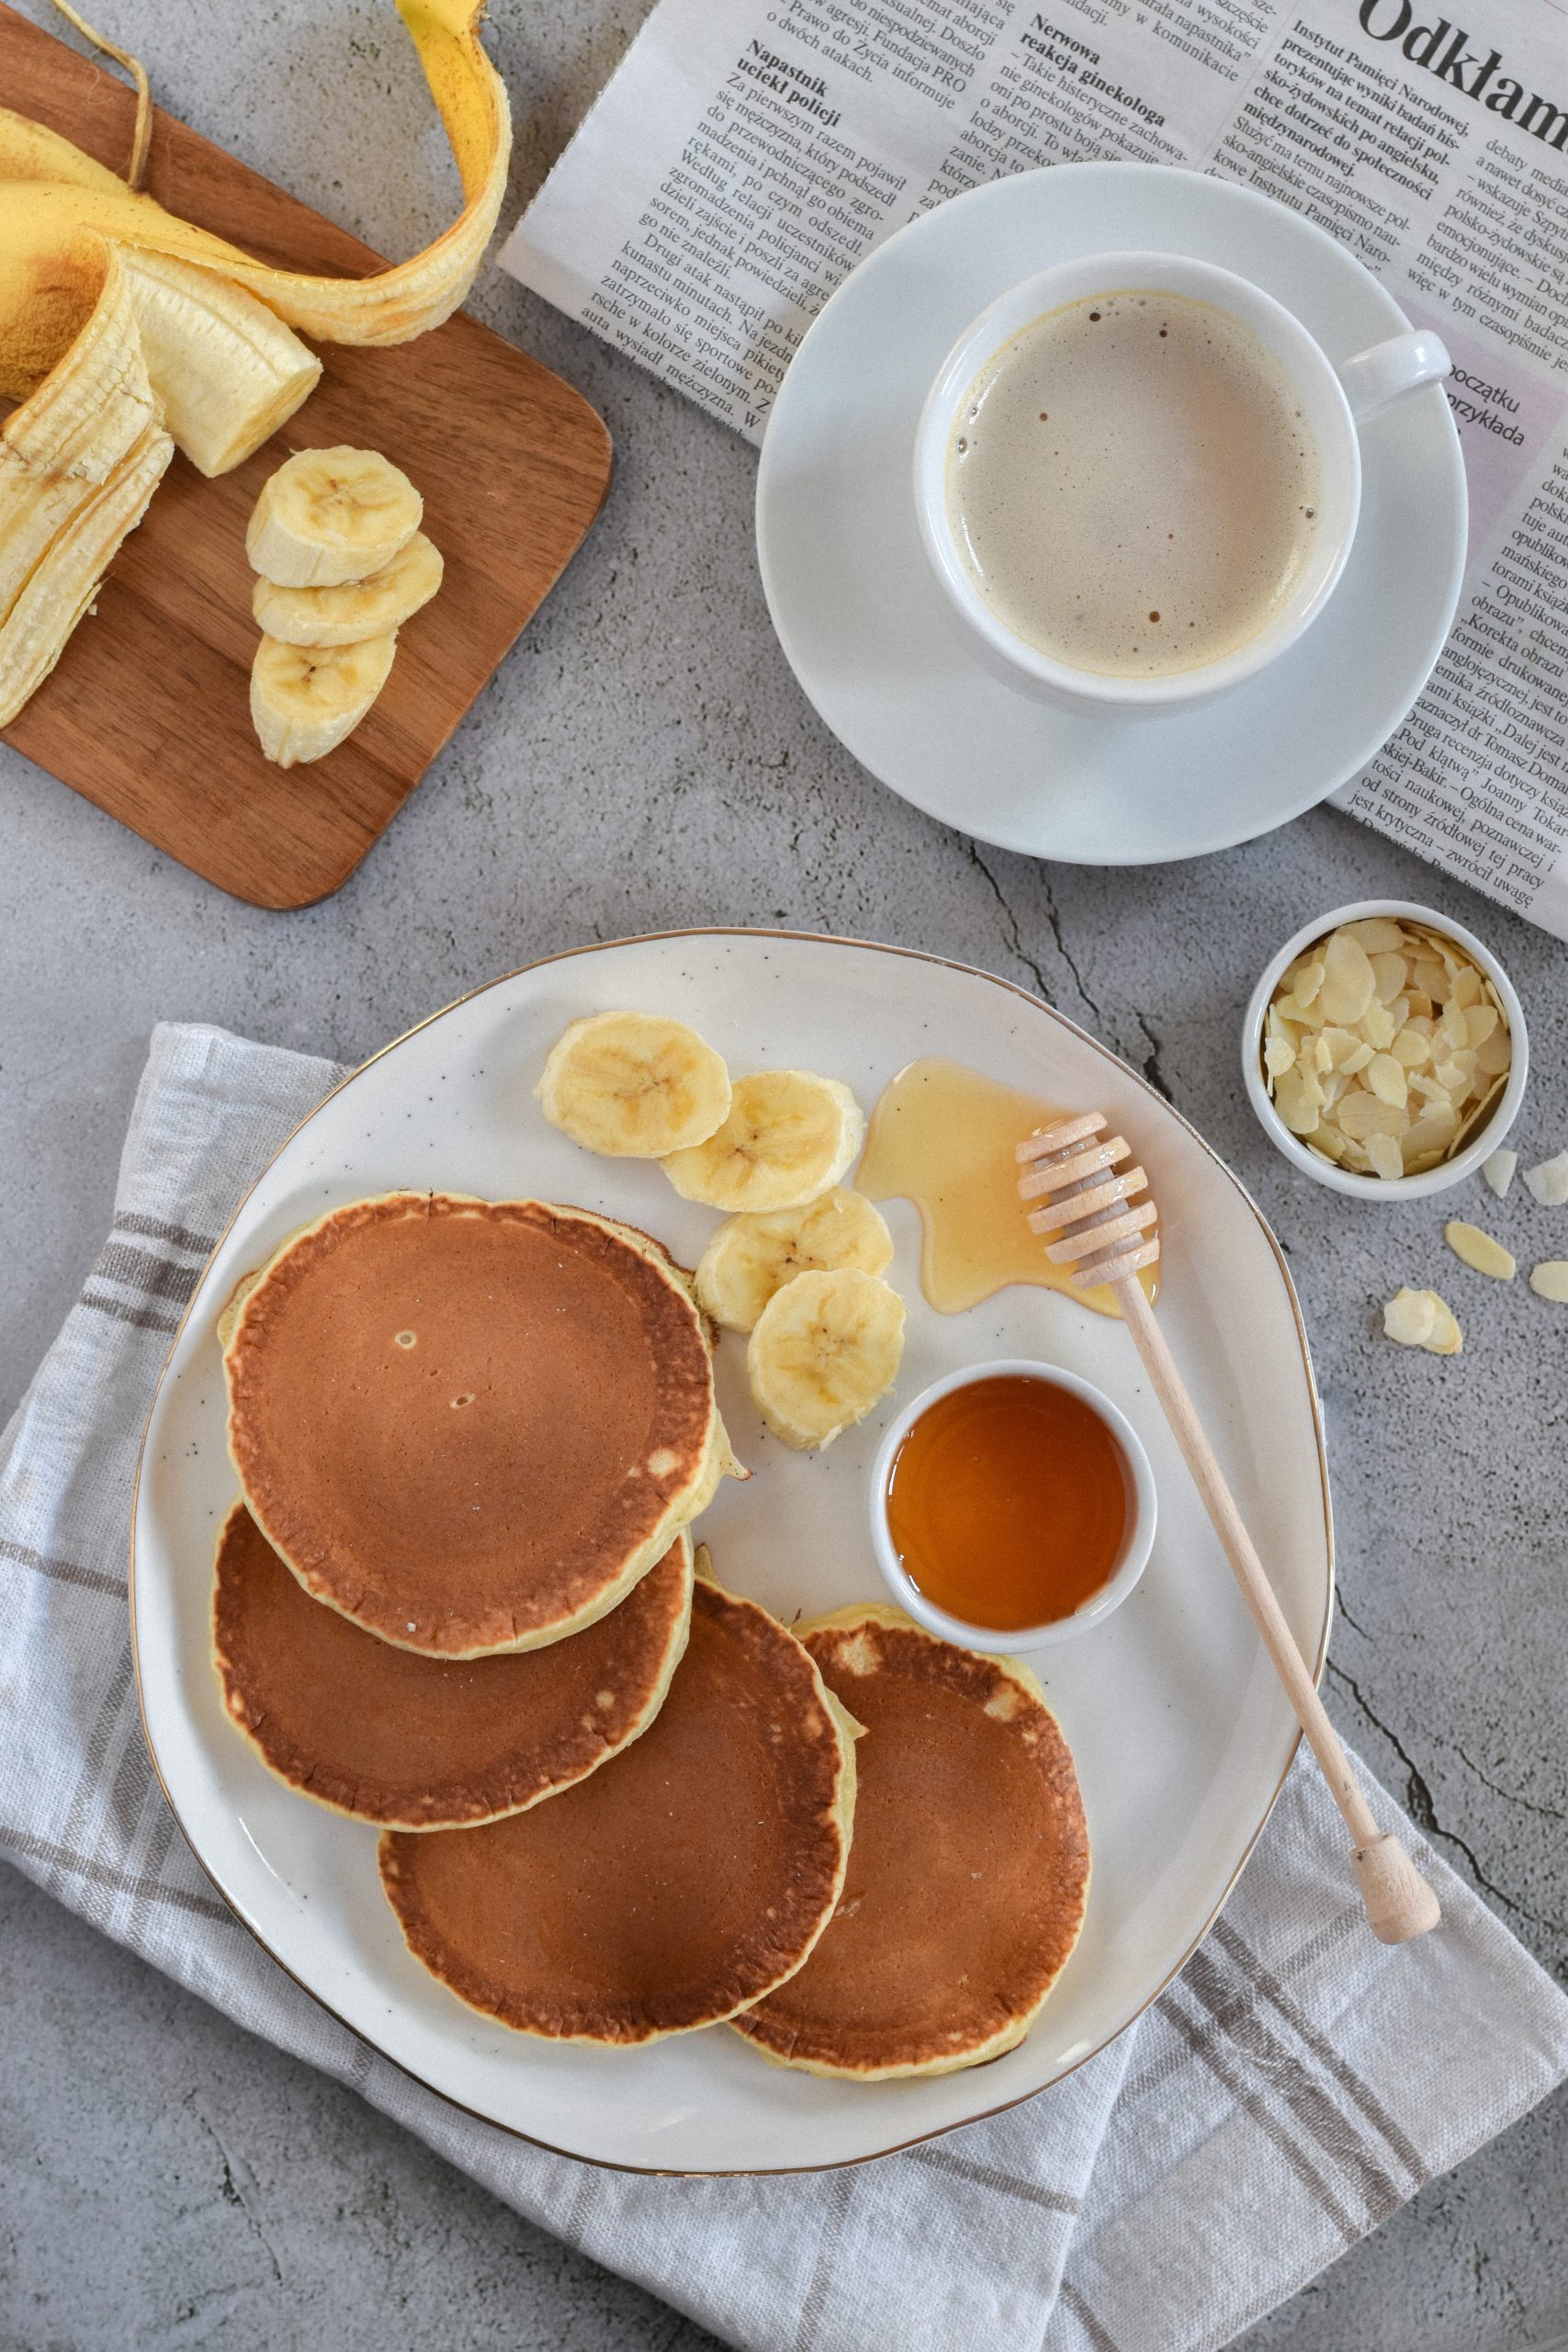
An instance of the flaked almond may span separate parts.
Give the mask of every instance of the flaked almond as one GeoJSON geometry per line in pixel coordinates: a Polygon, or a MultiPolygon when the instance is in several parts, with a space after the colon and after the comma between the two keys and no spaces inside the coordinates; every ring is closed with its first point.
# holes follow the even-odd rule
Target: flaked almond
{"type": "Polygon", "coordinates": [[[1529,1276],[1529,1286],[1538,1295],[1557,1303],[1568,1304],[1568,1261],[1550,1261],[1538,1263],[1529,1276]]]}
{"type": "Polygon", "coordinates": [[[1568,1201],[1568,1149],[1525,1170],[1525,1183],[1536,1201],[1544,1205],[1559,1206],[1568,1201]]]}
{"type": "Polygon", "coordinates": [[[1403,1286],[1383,1308],[1384,1335],[1403,1345],[1445,1355],[1460,1353],[1463,1338],[1452,1312],[1436,1292],[1429,1290],[1414,1291],[1403,1286]]]}
{"type": "Polygon", "coordinates": [[[1344,1134],[1360,1142],[1374,1134],[1399,1136],[1405,1132],[1407,1122],[1405,1112],[1380,1100],[1371,1093],[1358,1090],[1348,1093],[1337,1107],[1337,1123],[1344,1134]]]}
{"type": "Polygon", "coordinates": [[[1390,1136],[1374,1133],[1366,1139],[1366,1151],[1373,1172],[1382,1180],[1391,1181],[1404,1175],[1405,1170],[1401,1142],[1390,1136]]]}
{"type": "Polygon", "coordinates": [[[1385,1335],[1403,1345],[1416,1347],[1424,1345],[1431,1331],[1435,1321],[1436,1295],[1428,1290],[1415,1291],[1403,1286],[1383,1307],[1383,1328],[1385,1335]]]}
{"type": "Polygon", "coordinates": [[[1375,981],[1371,963],[1362,944],[1344,930],[1331,934],[1324,951],[1324,979],[1320,994],[1325,1018],[1341,1025],[1352,1025],[1359,1022],[1373,1000],[1375,981]]]}
{"type": "Polygon", "coordinates": [[[1345,925],[1345,931],[1358,941],[1369,956],[1388,952],[1403,952],[1406,946],[1405,933],[1401,922],[1390,917],[1367,917],[1358,919],[1345,925]]]}
{"type": "Polygon", "coordinates": [[[1384,1103],[1402,1110],[1405,1107],[1408,1090],[1405,1071],[1400,1061],[1390,1053],[1376,1054],[1366,1067],[1367,1089],[1384,1103]]]}
{"type": "Polygon", "coordinates": [[[1409,977],[1409,969],[1405,957],[1396,951],[1382,951],[1370,954],[1374,978],[1374,994],[1378,1001],[1388,1004],[1406,988],[1409,977]]]}
{"type": "Polygon", "coordinates": [[[1517,1260],[1495,1238],[1478,1227],[1461,1220],[1452,1219],[1445,1227],[1445,1238],[1455,1254],[1474,1271],[1498,1280],[1512,1281],[1517,1270],[1517,1260]]]}
{"type": "Polygon", "coordinates": [[[1481,1172],[1487,1185],[1498,1199],[1506,1197],[1518,1165],[1518,1153],[1501,1146],[1483,1164],[1481,1172]]]}

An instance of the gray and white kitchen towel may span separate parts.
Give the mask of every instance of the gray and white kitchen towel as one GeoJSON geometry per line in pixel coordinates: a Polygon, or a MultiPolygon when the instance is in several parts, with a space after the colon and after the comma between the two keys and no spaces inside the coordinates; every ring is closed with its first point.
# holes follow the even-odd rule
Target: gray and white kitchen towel
{"type": "Polygon", "coordinates": [[[157,1031],[126,1140],[111,1236],[0,1446],[0,1851],[68,1905],[249,2029],[348,2084],[521,2212],[754,2352],[944,2352],[981,2344],[1062,2352],[1185,2352],[1224,2345],[1539,2099],[1568,2072],[1568,2001],[1469,1889],[1402,1823],[1444,1906],[1441,1928],[1415,1947],[1388,1951],[1366,1932],[1350,1883],[1342,1827],[1314,1770],[1299,1761],[1230,1904],[1203,1945],[1137,2026],[1048,2094],[994,2120],[862,2167],[798,2177],[683,2181],[616,2174],[551,2155],[447,2106],[322,2012],[238,1926],[191,1857],[152,1774],[139,1724],[125,1609],[129,1510],[139,1442],[159,1369],[205,1258],[245,1187],[339,1074],[332,1065],[194,1025],[157,1031]]]}

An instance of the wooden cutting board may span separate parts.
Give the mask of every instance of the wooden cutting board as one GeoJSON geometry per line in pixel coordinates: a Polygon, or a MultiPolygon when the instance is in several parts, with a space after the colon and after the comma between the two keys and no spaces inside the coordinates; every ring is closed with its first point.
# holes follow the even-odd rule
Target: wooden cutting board
{"type": "MultiPolygon", "coordinates": [[[[337,889],[385,829],[579,547],[605,497],[613,461],[609,435],[594,410],[551,371],[461,313],[415,342],[387,351],[321,345],[325,372],[317,390],[273,440],[229,476],[209,482],[177,453],[143,520],[116,558],[90,617],[3,739],[162,850],[236,897],[270,909],[298,908],[337,889]],[[423,493],[426,531],[446,560],[442,593],[404,628],[389,684],[353,737],[321,761],[284,771],[263,759],[249,721],[248,674],[256,640],[243,531],[261,484],[293,447],[346,444],[382,449],[423,493]]],[[[369,248],[161,110],[155,119],[145,187],[168,208],[261,257],[299,269],[357,276],[384,266],[369,248]]],[[[129,155],[135,105],[128,86],[0,4],[0,99],[119,170],[129,155]]]]}

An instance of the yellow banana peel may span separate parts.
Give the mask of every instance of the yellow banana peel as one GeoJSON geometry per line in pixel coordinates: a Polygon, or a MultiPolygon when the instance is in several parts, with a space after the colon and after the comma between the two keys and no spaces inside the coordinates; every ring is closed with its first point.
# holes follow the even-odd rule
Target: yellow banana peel
{"type": "Polygon", "coordinates": [[[510,118],[504,87],[477,38],[482,0],[398,0],[458,165],[465,200],[459,218],[434,243],[411,260],[362,279],[282,271],[167,211],[151,197],[139,195],[56,134],[0,108],[0,185],[6,221],[6,255],[0,263],[0,383],[15,390],[48,350],[48,333],[23,323],[29,306],[42,306],[53,274],[63,269],[73,288],[53,303],[96,299],[92,238],[201,263],[249,289],[288,324],[320,340],[383,346],[409,340],[441,322],[463,300],[494,227],[504,191],[510,152],[510,118]]]}
{"type": "Polygon", "coordinates": [[[280,270],[171,213],[50,129],[0,107],[0,396],[22,402],[0,429],[0,726],[6,725],[54,663],[123,538],[140,519],[176,444],[209,476],[230,469],[266,439],[314,389],[321,365],[291,329],[331,342],[389,346],[439,325],[465,298],[494,227],[506,182],[511,125],[504,87],[478,40],[483,0],[397,0],[457,163],[465,202],[454,224],[412,260],[359,279],[280,270]]]}

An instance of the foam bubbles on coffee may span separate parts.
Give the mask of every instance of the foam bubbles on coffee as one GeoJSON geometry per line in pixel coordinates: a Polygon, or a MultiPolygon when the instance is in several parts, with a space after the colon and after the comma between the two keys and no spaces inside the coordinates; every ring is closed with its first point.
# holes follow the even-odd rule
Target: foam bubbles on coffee
{"type": "Polygon", "coordinates": [[[1320,506],[1319,458],[1283,368],[1242,322],[1204,301],[1130,289],[1066,304],[1023,328],[982,371],[963,405],[948,454],[949,514],[976,584],[1000,622],[1027,643],[1072,668],[1127,678],[1168,676],[1221,660],[1258,637],[1287,600],[1312,550],[1320,506]]]}

